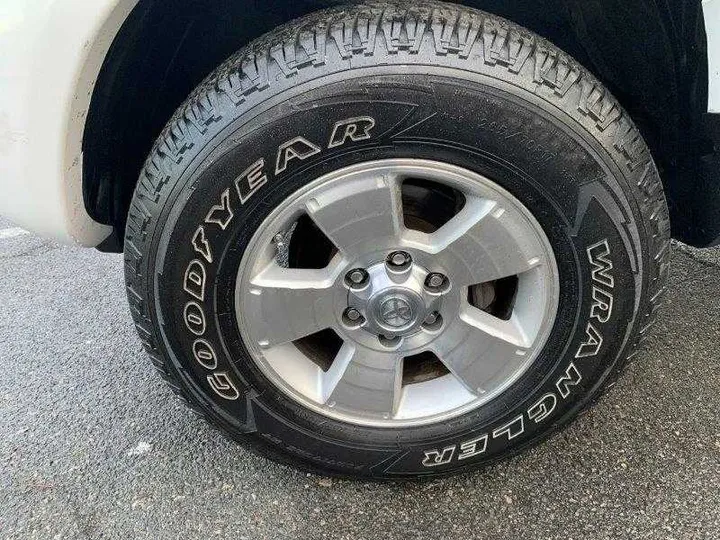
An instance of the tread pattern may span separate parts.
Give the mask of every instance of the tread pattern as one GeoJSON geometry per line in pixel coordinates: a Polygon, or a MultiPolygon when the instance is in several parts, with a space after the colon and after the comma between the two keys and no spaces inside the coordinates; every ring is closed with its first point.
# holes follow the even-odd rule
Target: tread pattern
{"type": "MultiPolygon", "coordinates": [[[[670,223],[659,174],[640,132],[618,102],[589,72],[555,46],[523,28],[494,15],[441,2],[370,2],[321,11],[279,27],[237,52],[203,81],[171,118],[154,145],[140,175],[127,219],[124,256],[127,290],[131,312],[140,338],[153,364],[175,393],[201,416],[205,415],[184,391],[172,368],[163,356],[148,300],[153,297],[148,271],[153,232],[172,183],[173,171],[195,140],[230,111],[262,101],[277,86],[297,78],[327,75],[328,58],[349,67],[356,61],[380,54],[401,56],[408,59],[430,49],[439,58],[468,63],[465,69],[480,70],[536,93],[574,119],[599,139],[628,178],[634,179],[633,189],[648,244],[644,300],[625,356],[632,359],[640,341],[646,336],[664,297],[670,258],[670,223]]],[[[604,389],[611,387],[627,362],[622,359],[608,377],[604,389]]],[[[603,393],[598,391],[587,403],[595,402],[603,393]]],[[[274,455],[275,460],[288,462],[286,456],[274,455]]]]}

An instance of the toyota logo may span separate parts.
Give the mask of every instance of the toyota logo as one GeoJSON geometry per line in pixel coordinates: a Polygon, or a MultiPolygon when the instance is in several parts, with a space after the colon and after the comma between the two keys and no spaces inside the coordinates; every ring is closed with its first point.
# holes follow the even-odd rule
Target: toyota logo
{"type": "Polygon", "coordinates": [[[407,325],[413,318],[413,312],[409,302],[401,298],[395,297],[385,300],[381,305],[381,317],[383,322],[387,325],[394,328],[399,328],[407,325]]]}

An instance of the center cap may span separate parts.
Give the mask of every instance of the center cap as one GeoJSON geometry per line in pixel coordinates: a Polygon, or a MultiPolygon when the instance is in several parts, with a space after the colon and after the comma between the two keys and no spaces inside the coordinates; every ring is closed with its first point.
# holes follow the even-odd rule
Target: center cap
{"type": "Polygon", "coordinates": [[[412,323],[415,317],[411,304],[406,300],[400,296],[392,296],[383,300],[380,306],[380,316],[384,324],[391,327],[400,329],[412,323]]]}
{"type": "Polygon", "coordinates": [[[418,326],[422,323],[425,311],[425,304],[422,296],[410,288],[393,286],[382,289],[370,297],[367,308],[369,328],[375,328],[376,333],[391,335],[403,335],[416,331],[418,326]]]}

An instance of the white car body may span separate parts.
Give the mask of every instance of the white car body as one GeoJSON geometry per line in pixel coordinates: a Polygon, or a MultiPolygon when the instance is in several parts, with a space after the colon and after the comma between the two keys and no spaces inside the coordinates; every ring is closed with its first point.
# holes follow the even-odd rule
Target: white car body
{"type": "MultiPolygon", "coordinates": [[[[136,0],[0,0],[0,187],[0,213],[24,228],[63,243],[96,246],[111,233],[111,227],[94,222],[85,210],[82,192],[82,139],[93,88],[106,54],[121,25],[136,4],[136,0]]],[[[720,113],[720,0],[703,0],[708,43],[709,69],[709,112],[720,113]]]]}
{"type": "Polygon", "coordinates": [[[2,182],[0,213],[29,230],[64,243],[95,246],[110,234],[112,228],[95,222],[87,215],[82,199],[82,136],[94,84],[112,39],[138,0],[0,0],[0,140],[0,178],[2,182]]]}
{"type": "Polygon", "coordinates": [[[713,113],[720,113],[720,0],[703,0],[703,7],[706,26],[709,68],[709,83],[708,106],[708,112],[713,113]]]}

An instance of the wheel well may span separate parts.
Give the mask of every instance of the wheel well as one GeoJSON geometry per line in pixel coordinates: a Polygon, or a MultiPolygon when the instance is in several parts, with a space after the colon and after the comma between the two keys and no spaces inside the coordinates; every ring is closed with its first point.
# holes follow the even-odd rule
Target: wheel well
{"type": "MultiPolygon", "coordinates": [[[[122,250],[122,236],[129,203],[143,163],[156,137],[173,113],[203,78],[240,47],[276,26],[314,10],[340,3],[332,0],[288,0],[269,2],[262,0],[189,0],[181,3],[141,0],[118,32],[102,66],[93,94],[83,139],[83,195],[88,214],[97,221],[115,226],[115,234],[100,248],[110,251],[122,250]]],[[[680,204],[683,184],[675,179],[694,173],[699,157],[712,151],[712,144],[703,136],[702,117],[707,105],[707,75],[706,44],[700,0],[669,3],[672,7],[660,7],[652,0],[464,0],[456,2],[498,14],[525,26],[558,45],[591,70],[616,96],[639,126],[660,168],[672,209],[680,204]]]]}

